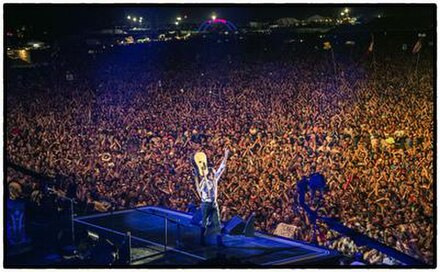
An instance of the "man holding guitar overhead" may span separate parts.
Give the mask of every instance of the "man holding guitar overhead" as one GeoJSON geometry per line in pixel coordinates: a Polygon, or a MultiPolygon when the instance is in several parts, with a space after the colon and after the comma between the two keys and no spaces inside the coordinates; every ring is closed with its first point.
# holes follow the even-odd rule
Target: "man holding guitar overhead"
{"type": "MultiPolygon", "coordinates": [[[[222,246],[221,234],[221,230],[219,210],[217,202],[217,193],[219,180],[226,167],[227,159],[230,151],[226,149],[224,157],[218,169],[215,172],[212,168],[208,168],[206,154],[202,152],[198,152],[194,155],[196,188],[202,202],[201,206],[202,212],[202,235],[205,236],[208,234],[208,230],[209,222],[211,222],[213,229],[213,233],[217,233],[217,245],[222,246]]],[[[202,237],[202,243],[204,243],[204,237],[202,237]]]]}

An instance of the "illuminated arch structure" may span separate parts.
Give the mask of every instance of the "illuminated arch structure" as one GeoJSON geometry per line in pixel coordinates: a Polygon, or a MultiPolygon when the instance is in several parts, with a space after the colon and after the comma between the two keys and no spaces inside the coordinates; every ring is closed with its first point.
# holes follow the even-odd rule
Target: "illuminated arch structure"
{"type": "Polygon", "coordinates": [[[211,20],[208,20],[201,24],[199,28],[198,27],[198,32],[204,32],[209,30],[215,25],[219,25],[219,24],[223,25],[227,27],[229,31],[233,31],[234,32],[238,30],[236,26],[231,22],[225,19],[215,19],[211,20]]]}

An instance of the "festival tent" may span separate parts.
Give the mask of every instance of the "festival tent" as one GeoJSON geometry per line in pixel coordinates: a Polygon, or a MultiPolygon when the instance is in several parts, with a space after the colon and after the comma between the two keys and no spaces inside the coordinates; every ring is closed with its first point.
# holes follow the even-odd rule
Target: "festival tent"
{"type": "Polygon", "coordinates": [[[281,18],[276,21],[277,24],[282,27],[290,26],[294,26],[300,23],[300,20],[297,19],[292,17],[284,17],[286,18],[281,18]]]}

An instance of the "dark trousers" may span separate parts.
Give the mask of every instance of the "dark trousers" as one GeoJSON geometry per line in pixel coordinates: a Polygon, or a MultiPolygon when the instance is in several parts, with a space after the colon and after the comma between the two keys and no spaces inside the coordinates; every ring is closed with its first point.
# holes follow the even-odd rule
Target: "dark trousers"
{"type": "Polygon", "coordinates": [[[209,233],[216,234],[217,246],[221,247],[225,246],[223,244],[221,232],[221,225],[219,211],[218,206],[216,202],[202,202],[202,220],[201,243],[203,245],[205,245],[205,238],[209,233]]]}
{"type": "Polygon", "coordinates": [[[209,226],[208,225],[208,221],[211,222],[211,226],[213,227],[213,231],[218,234],[220,233],[221,227],[220,222],[220,218],[218,206],[216,202],[202,202],[202,213],[203,217],[202,218],[202,224],[204,229],[205,227],[205,235],[208,230],[209,226]]]}

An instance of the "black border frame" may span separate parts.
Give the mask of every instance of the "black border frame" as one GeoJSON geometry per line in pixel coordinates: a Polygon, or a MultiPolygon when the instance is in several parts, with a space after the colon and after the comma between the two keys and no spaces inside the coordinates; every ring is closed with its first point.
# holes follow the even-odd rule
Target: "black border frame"
{"type": "MultiPolygon", "coordinates": [[[[434,27],[433,31],[434,53],[434,58],[435,64],[433,68],[434,75],[433,80],[437,83],[437,4],[435,3],[375,3],[270,3],[3,3],[3,79],[7,78],[6,56],[6,16],[9,7],[59,7],[63,6],[67,8],[75,6],[98,7],[108,7],[110,6],[123,8],[138,7],[179,7],[183,6],[188,7],[275,7],[279,8],[288,7],[373,7],[429,7],[433,8],[433,17],[434,27]]],[[[434,195],[433,211],[434,223],[434,244],[433,248],[434,260],[433,265],[419,266],[389,266],[383,265],[351,266],[330,266],[308,265],[267,267],[253,266],[240,266],[236,265],[230,266],[173,266],[175,265],[156,267],[158,266],[85,266],[40,266],[12,265],[7,263],[6,258],[7,254],[6,239],[6,229],[3,227],[3,268],[31,268],[35,269],[48,268],[65,268],[69,269],[88,268],[124,268],[129,269],[150,268],[157,269],[178,268],[185,269],[189,268],[193,269],[216,268],[257,268],[262,269],[289,268],[342,269],[378,269],[383,268],[390,269],[437,268],[437,197],[437,158],[435,155],[434,164],[433,183],[434,195]]],[[[3,80],[4,97],[3,102],[3,181],[3,226],[6,226],[6,192],[8,189],[6,181],[7,175],[6,147],[7,137],[7,119],[6,100],[7,95],[6,86],[6,81],[3,80]]],[[[437,145],[437,84],[434,84],[433,88],[434,104],[434,128],[433,135],[434,137],[433,150],[436,155],[437,145]]]]}

